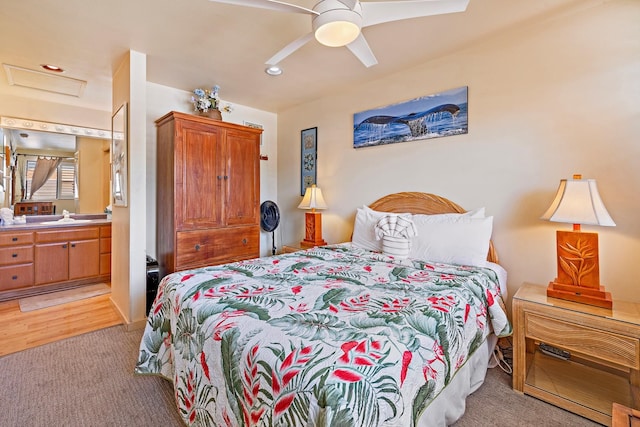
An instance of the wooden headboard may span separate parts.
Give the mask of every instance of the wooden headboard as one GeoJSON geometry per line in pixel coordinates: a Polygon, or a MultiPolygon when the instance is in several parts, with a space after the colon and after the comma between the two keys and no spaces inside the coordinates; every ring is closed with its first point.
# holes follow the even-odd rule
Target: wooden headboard
{"type": "MultiPolygon", "coordinates": [[[[467,211],[455,203],[443,197],[432,194],[419,192],[401,192],[388,195],[380,198],[368,206],[372,209],[378,211],[396,213],[428,214],[459,213],[463,213],[467,211]]],[[[490,240],[487,260],[491,262],[498,263],[498,256],[493,244],[490,240]]]]}

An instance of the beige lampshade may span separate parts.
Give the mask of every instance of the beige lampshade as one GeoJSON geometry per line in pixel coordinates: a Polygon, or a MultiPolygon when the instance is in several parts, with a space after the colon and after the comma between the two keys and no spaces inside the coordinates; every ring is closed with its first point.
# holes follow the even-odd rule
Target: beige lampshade
{"type": "Polygon", "coordinates": [[[574,179],[563,179],[561,181],[554,200],[546,212],[542,215],[541,219],[549,221],[587,225],[616,226],[606,209],[598,192],[595,179],[581,179],[581,175],[574,175],[574,179]]]}
{"type": "Polygon", "coordinates": [[[327,207],[326,203],[323,198],[321,189],[315,186],[317,185],[312,185],[311,187],[307,187],[302,201],[298,206],[298,208],[303,209],[326,209],[327,207]]]}

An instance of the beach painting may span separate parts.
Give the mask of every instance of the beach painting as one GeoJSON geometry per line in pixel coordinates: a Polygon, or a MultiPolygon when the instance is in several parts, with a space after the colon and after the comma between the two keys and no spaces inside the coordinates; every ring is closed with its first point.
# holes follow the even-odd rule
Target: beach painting
{"type": "Polygon", "coordinates": [[[468,133],[468,87],[466,86],[435,94],[424,96],[407,101],[361,112],[354,114],[354,148],[358,148],[441,137],[468,133]]]}

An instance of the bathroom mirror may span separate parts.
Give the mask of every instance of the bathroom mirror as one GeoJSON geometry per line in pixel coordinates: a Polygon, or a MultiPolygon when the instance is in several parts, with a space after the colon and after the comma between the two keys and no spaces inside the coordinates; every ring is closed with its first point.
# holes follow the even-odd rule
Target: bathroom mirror
{"type": "MultiPolygon", "coordinates": [[[[110,202],[110,132],[108,131],[20,119],[1,117],[0,122],[0,138],[3,144],[2,156],[4,156],[0,176],[4,193],[0,192],[1,207],[14,207],[23,204],[37,206],[47,205],[51,202],[50,209],[37,214],[60,213],[64,210],[75,213],[86,213],[90,214],[103,213],[105,208],[110,202]],[[33,191],[39,182],[33,180],[39,158],[49,162],[49,168],[41,187],[33,191]]],[[[40,169],[34,178],[42,177],[40,169]]]]}
{"type": "Polygon", "coordinates": [[[127,105],[125,102],[116,112],[112,118],[112,127],[113,131],[111,147],[112,159],[112,200],[113,206],[118,206],[127,207],[128,179],[128,168],[127,119],[127,105]]]}

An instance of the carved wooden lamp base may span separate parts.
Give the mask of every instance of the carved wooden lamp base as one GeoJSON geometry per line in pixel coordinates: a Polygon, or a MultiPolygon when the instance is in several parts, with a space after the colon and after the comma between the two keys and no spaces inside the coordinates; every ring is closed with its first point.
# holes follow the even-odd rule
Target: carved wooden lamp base
{"type": "Polygon", "coordinates": [[[580,286],[570,285],[554,282],[550,282],[547,289],[547,296],[567,300],[590,305],[611,309],[613,304],[611,294],[605,291],[604,286],[601,286],[597,289],[580,286]]]}
{"type": "Polygon", "coordinates": [[[550,283],[547,289],[547,296],[596,306],[611,309],[612,305],[611,293],[605,291],[604,286],[599,285],[598,233],[582,232],[578,230],[570,231],[556,231],[558,262],[557,260],[558,277],[550,283]]]}
{"type": "Polygon", "coordinates": [[[322,229],[321,212],[305,212],[305,239],[299,243],[303,247],[310,247],[326,245],[328,243],[322,239],[322,229]]]}

